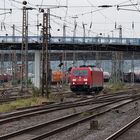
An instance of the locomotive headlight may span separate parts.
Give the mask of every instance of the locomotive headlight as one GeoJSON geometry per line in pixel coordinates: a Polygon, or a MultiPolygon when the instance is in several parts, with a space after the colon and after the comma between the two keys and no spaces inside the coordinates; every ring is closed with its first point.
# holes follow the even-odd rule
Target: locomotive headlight
{"type": "Polygon", "coordinates": [[[77,81],[75,80],[77,79],[72,79],[73,82],[77,81]]]}
{"type": "Polygon", "coordinates": [[[89,81],[87,79],[83,79],[85,81],[89,81]]]}
{"type": "Polygon", "coordinates": [[[73,86],[75,83],[76,82],[73,82],[73,86]]]}
{"type": "Polygon", "coordinates": [[[84,83],[87,84],[87,82],[84,83]]]}

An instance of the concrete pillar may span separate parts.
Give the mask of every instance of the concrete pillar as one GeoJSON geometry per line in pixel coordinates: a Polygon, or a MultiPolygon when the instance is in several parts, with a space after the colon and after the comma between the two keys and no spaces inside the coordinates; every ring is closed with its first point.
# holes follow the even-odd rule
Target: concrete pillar
{"type": "Polygon", "coordinates": [[[40,88],[40,73],[41,69],[40,71],[40,66],[41,60],[40,62],[41,58],[41,52],[39,51],[35,51],[35,75],[34,86],[38,88],[40,88]]]}

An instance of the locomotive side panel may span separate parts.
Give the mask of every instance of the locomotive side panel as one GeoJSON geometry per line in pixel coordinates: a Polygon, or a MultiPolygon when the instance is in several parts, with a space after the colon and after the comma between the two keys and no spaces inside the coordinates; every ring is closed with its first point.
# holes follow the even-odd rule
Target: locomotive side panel
{"type": "Polygon", "coordinates": [[[99,91],[103,89],[103,84],[104,80],[103,76],[103,72],[99,70],[93,70],[92,74],[93,84],[92,86],[94,87],[92,87],[93,91],[99,91]]]}
{"type": "Polygon", "coordinates": [[[103,86],[103,76],[101,72],[97,71],[93,71],[93,87],[97,87],[95,86],[99,87],[97,86],[103,86]]]}

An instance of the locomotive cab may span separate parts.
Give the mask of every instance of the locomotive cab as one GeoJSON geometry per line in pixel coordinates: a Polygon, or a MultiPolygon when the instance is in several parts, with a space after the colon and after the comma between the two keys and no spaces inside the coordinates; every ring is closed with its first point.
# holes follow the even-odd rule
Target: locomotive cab
{"type": "Polygon", "coordinates": [[[90,78],[89,73],[90,73],[89,69],[85,68],[77,69],[73,68],[75,69],[72,69],[71,74],[70,86],[71,90],[75,92],[78,91],[88,91],[90,85],[89,84],[90,78]]]}

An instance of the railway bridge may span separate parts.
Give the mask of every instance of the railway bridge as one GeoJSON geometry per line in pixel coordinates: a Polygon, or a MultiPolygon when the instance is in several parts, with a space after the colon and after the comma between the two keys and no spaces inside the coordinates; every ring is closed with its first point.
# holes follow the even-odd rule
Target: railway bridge
{"type": "MultiPolygon", "coordinates": [[[[140,52],[140,38],[119,38],[101,37],[66,37],[58,36],[54,37],[51,37],[49,40],[48,50],[83,50],[106,51],[135,51],[140,52]]],[[[21,50],[22,38],[22,36],[0,36],[0,50],[21,50]]],[[[31,50],[41,50],[42,48],[42,38],[39,36],[28,36],[28,49],[31,50]]]]}
{"type": "MultiPolygon", "coordinates": [[[[95,57],[94,53],[99,52],[103,53],[102,54],[100,59],[110,59],[110,53],[118,51],[119,52],[124,52],[125,59],[131,59],[132,53],[133,52],[138,55],[134,58],[139,59],[140,55],[139,56],[140,48],[140,39],[138,38],[120,38],[100,37],[69,37],[55,36],[49,38],[48,48],[51,60],[58,60],[59,54],[67,53],[67,56],[68,60],[72,59],[72,56],[73,58],[75,54],[78,54],[78,59],[84,59],[84,57],[87,57],[87,59],[95,59],[95,57]],[[87,55],[87,54],[91,54],[92,55],[87,55]]],[[[40,86],[38,81],[40,81],[40,62],[41,58],[42,42],[42,37],[40,36],[28,36],[28,53],[35,54],[34,56],[35,62],[35,86],[39,87],[40,86]]],[[[16,51],[16,55],[21,54],[22,38],[22,36],[0,36],[0,49],[1,53],[0,57],[2,56],[2,52],[4,52],[4,54],[12,53],[16,51]]],[[[29,55],[30,59],[32,55],[29,55]]]]}

